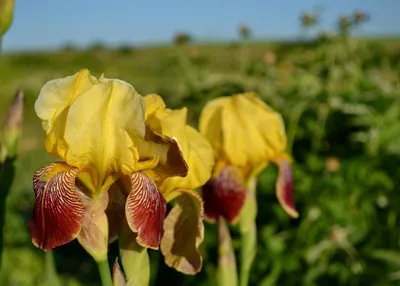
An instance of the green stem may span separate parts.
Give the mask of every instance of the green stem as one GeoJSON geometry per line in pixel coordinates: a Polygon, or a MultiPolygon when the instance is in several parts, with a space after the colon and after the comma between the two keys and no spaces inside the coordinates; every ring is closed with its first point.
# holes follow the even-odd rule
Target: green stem
{"type": "Polygon", "coordinates": [[[102,283],[103,286],[112,286],[112,279],[110,270],[107,259],[103,261],[97,261],[97,263],[101,279],[102,283]]]}
{"type": "Polygon", "coordinates": [[[0,86],[2,85],[3,77],[3,64],[4,66],[3,61],[3,40],[1,35],[0,38],[0,86]]]}
{"type": "Polygon", "coordinates": [[[292,152],[293,146],[297,131],[300,119],[305,109],[306,109],[307,103],[303,102],[301,103],[300,103],[292,110],[291,115],[289,118],[289,121],[287,133],[287,151],[291,156],[292,152]]]}
{"type": "Polygon", "coordinates": [[[218,264],[218,286],[237,286],[238,284],[236,261],[232,241],[230,234],[229,229],[224,219],[221,216],[218,221],[218,253],[219,257],[218,264]]]}
{"type": "Polygon", "coordinates": [[[15,165],[16,157],[9,158],[11,157],[7,157],[3,163],[0,162],[0,267],[1,269],[2,257],[2,253],[4,246],[4,237],[3,237],[5,221],[6,211],[6,202],[7,196],[11,188],[15,172],[15,165]]]}
{"type": "Polygon", "coordinates": [[[57,274],[54,258],[53,251],[47,251],[45,254],[45,271],[44,276],[45,274],[45,279],[46,285],[52,285],[57,286],[61,285],[60,281],[57,274]]]}
{"type": "Polygon", "coordinates": [[[248,44],[248,40],[244,39],[242,42],[240,53],[240,69],[242,73],[243,74],[247,74],[248,60],[249,56],[248,55],[248,49],[249,51],[248,44]]]}
{"type": "Polygon", "coordinates": [[[256,194],[257,178],[255,177],[248,180],[247,187],[248,191],[245,204],[242,209],[239,221],[239,225],[241,236],[241,245],[240,254],[241,258],[240,271],[240,286],[247,286],[249,283],[251,269],[254,259],[256,255],[257,241],[257,230],[256,225],[257,207],[256,194]]]}
{"type": "Polygon", "coordinates": [[[329,114],[329,106],[326,104],[321,104],[318,109],[317,120],[317,124],[318,122],[319,129],[313,137],[312,142],[311,149],[314,154],[319,152],[321,148],[322,141],[325,133],[325,127],[329,114]]]}
{"type": "Polygon", "coordinates": [[[195,76],[193,67],[186,55],[184,51],[183,52],[183,47],[178,47],[178,53],[180,65],[185,76],[188,84],[192,89],[192,90],[196,90],[197,82],[196,76],[195,76]]]}

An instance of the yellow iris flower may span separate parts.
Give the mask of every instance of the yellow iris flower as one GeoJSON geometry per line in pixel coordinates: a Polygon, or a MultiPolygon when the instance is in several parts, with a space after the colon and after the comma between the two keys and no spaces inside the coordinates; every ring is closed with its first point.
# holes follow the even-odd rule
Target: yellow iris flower
{"type": "Polygon", "coordinates": [[[205,215],[209,220],[214,221],[221,215],[233,224],[237,219],[246,197],[246,184],[251,178],[255,177],[271,162],[277,164],[279,168],[279,175],[276,186],[277,196],[279,201],[286,212],[293,217],[298,216],[293,200],[293,191],[292,176],[290,166],[290,157],[285,153],[286,143],[286,137],[284,123],[281,115],[267,105],[254,93],[247,93],[214,99],[205,106],[200,117],[200,132],[210,143],[213,147],[216,160],[213,177],[203,188],[205,215]]]}
{"type": "Polygon", "coordinates": [[[145,121],[146,108],[142,96],[129,84],[121,80],[101,78],[97,80],[85,69],[69,77],[53,80],[44,85],[35,104],[35,110],[42,123],[46,136],[45,148],[49,153],[63,160],[63,162],[53,163],[41,169],[34,174],[35,207],[30,225],[33,243],[44,250],[48,250],[77,238],[84,248],[97,260],[105,260],[107,256],[108,241],[117,229],[115,223],[109,223],[110,211],[115,202],[112,190],[121,189],[120,198],[123,202],[126,221],[131,231],[137,234],[137,242],[143,246],[157,249],[163,235],[163,224],[166,211],[166,203],[156,185],[167,177],[186,176],[188,172],[188,167],[176,140],[157,133],[145,121]]]}
{"type": "Polygon", "coordinates": [[[87,251],[97,260],[106,260],[108,244],[120,235],[134,239],[142,246],[157,249],[160,245],[167,264],[186,274],[195,274],[201,269],[202,259],[198,248],[203,240],[203,206],[201,198],[194,189],[206,183],[210,179],[214,161],[212,147],[196,130],[186,124],[186,109],[168,110],[160,96],[152,94],[142,98],[130,84],[119,80],[94,77],[85,69],[72,76],[48,82],[42,89],[34,107],[46,133],[45,148],[51,154],[65,160],[42,168],[34,175],[35,207],[30,225],[33,243],[42,249],[47,250],[66,243],[76,238],[87,251]],[[166,218],[166,204],[176,198],[174,206],[166,218]]]}

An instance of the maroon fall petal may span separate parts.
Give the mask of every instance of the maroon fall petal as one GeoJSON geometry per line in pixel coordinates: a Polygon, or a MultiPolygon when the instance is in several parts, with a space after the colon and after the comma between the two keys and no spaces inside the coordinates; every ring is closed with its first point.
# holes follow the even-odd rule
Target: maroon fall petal
{"type": "Polygon", "coordinates": [[[276,162],[279,168],[279,175],[276,184],[276,193],[278,200],[285,211],[292,217],[297,218],[299,215],[295,207],[294,199],[293,194],[293,182],[292,173],[289,161],[284,159],[277,159],[276,162]]]}
{"type": "Polygon", "coordinates": [[[35,173],[33,180],[33,184],[35,195],[35,204],[33,212],[33,217],[29,224],[32,236],[32,241],[34,245],[45,251],[67,243],[76,238],[80,231],[84,216],[84,207],[75,189],[75,179],[80,169],[71,167],[65,163],[53,163],[41,169],[35,173]]]}
{"type": "Polygon", "coordinates": [[[217,196],[216,191],[217,179],[213,178],[211,178],[202,188],[202,195],[204,203],[204,212],[205,216],[208,221],[213,223],[217,220],[221,213],[219,205],[220,201],[216,198],[217,196]]]}
{"type": "Polygon", "coordinates": [[[163,225],[166,213],[166,201],[158,190],[155,184],[147,175],[142,172],[138,172],[130,175],[131,189],[126,202],[126,216],[128,224],[132,231],[138,233],[137,242],[144,247],[155,249],[158,249],[162,237],[164,233],[163,225]]]}
{"type": "Polygon", "coordinates": [[[221,171],[218,177],[210,180],[203,186],[202,190],[205,214],[206,218],[213,222],[220,216],[222,216],[231,223],[235,224],[245,201],[247,191],[239,169],[234,166],[226,166],[221,171]]]}

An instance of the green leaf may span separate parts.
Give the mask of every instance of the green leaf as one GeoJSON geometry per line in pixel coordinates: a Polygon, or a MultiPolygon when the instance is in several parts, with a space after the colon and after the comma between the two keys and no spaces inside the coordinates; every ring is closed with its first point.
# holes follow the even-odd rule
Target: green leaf
{"type": "Polygon", "coordinates": [[[378,249],[369,252],[369,256],[378,260],[382,261],[395,268],[396,268],[400,269],[400,252],[398,251],[389,250],[383,249],[378,249]]]}

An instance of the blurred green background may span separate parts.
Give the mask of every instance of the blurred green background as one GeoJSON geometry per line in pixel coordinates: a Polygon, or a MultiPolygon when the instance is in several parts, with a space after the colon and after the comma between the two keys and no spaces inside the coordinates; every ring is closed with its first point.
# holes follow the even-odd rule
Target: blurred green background
{"type": "MultiPolygon", "coordinates": [[[[86,66],[96,77],[104,72],[106,77],[122,79],[132,84],[141,94],[159,93],[170,108],[188,107],[190,124],[196,126],[201,109],[207,101],[213,98],[248,91],[255,91],[271,106],[284,116],[288,138],[288,150],[294,157],[295,200],[301,217],[296,220],[289,219],[277,202],[274,191],[277,168],[271,165],[259,177],[257,197],[259,206],[257,221],[258,231],[258,249],[251,276],[251,285],[400,285],[400,105],[400,38],[370,39],[351,36],[352,28],[362,26],[363,22],[354,22],[356,15],[351,14],[347,22],[340,18],[335,32],[314,34],[303,41],[258,42],[240,29],[236,40],[222,44],[199,44],[190,40],[190,35],[176,35],[172,44],[149,47],[135,47],[127,44],[112,49],[98,42],[82,50],[70,45],[56,51],[38,52],[6,52],[1,57],[0,100],[0,120],[4,120],[9,103],[17,88],[21,87],[25,94],[25,117],[15,180],[7,201],[3,263],[0,273],[0,285],[51,285],[48,268],[51,258],[32,245],[27,224],[30,218],[34,200],[32,177],[36,170],[53,160],[44,150],[42,129],[33,109],[34,103],[41,87],[49,80],[70,75],[86,66]]],[[[217,240],[216,225],[206,224],[205,240],[201,247],[204,259],[203,269],[197,276],[185,276],[165,266],[160,252],[149,250],[152,270],[152,285],[216,285],[217,240]]],[[[61,278],[62,285],[100,285],[100,280],[95,263],[77,242],[73,242],[53,250],[57,271],[61,278]]],[[[300,23],[304,33],[319,26],[317,21],[310,21],[306,16],[318,18],[317,14],[310,13],[302,15],[300,23]]],[[[234,247],[240,244],[237,228],[232,227],[234,247]]],[[[117,245],[111,245],[110,256],[116,253],[117,245]]]]}

